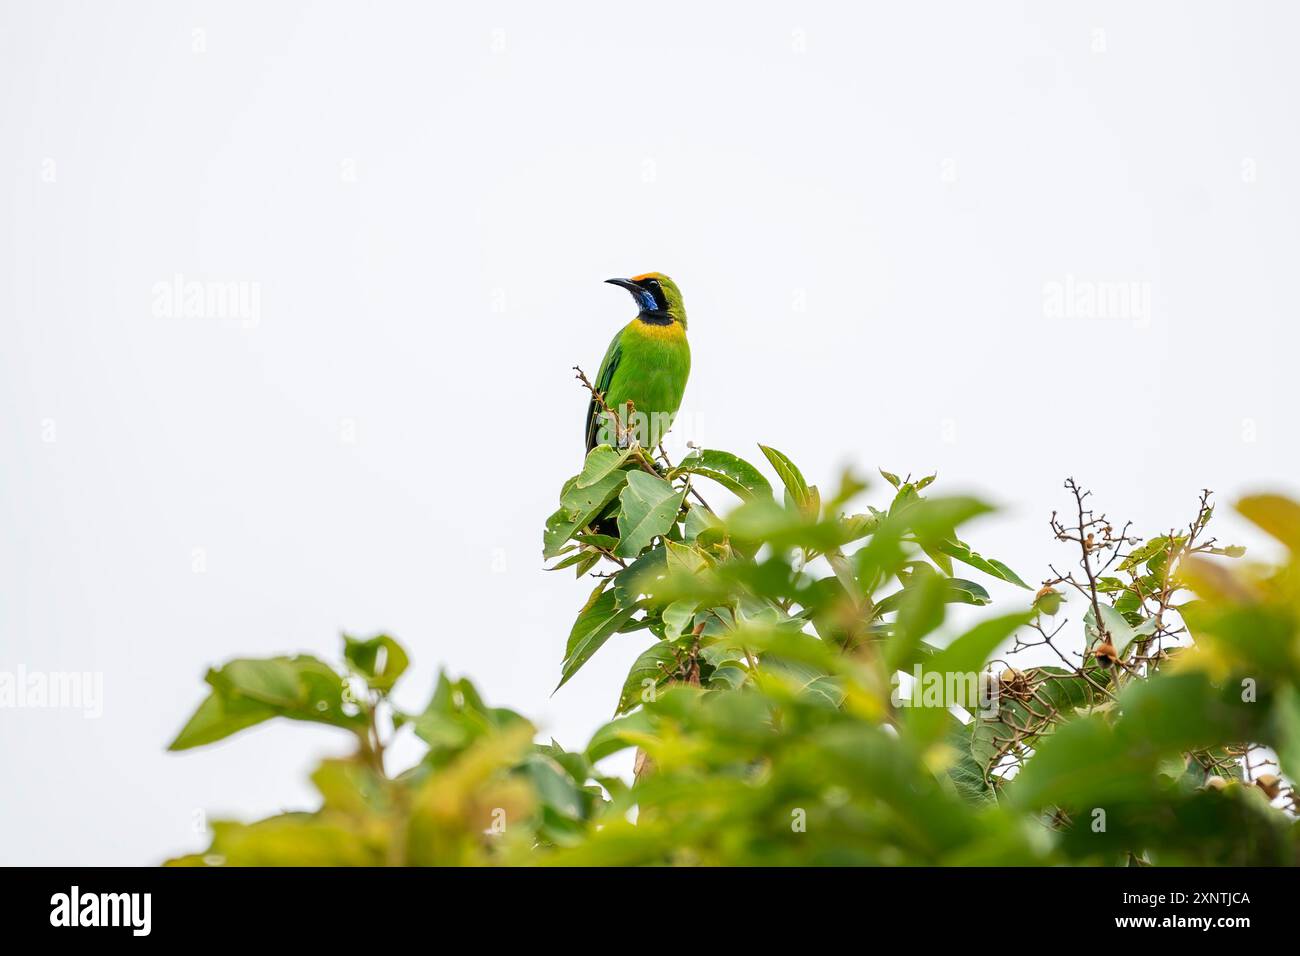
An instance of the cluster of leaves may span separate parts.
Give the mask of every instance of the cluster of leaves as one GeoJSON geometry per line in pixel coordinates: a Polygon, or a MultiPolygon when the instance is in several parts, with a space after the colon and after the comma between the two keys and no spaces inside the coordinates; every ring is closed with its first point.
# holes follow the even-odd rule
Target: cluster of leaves
{"type": "Polygon", "coordinates": [[[1079,569],[1050,575],[1036,594],[1005,563],[980,556],[958,533],[990,508],[975,498],[934,495],[933,476],[912,482],[882,471],[892,491],[887,507],[854,509],[866,484],[848,472],[825,497],[782,452],[761,447],[781,491],[754,464],[730,453],[697,449],[676,465],[639,448],[599,446],[562,489],[560,507],[545,523],[546,558],[597,580],[567,639],[559,684],[564,685],[611,639],[648,641],[612,701],[616,715],[577,753],[535,742],[534,728],[513,712],[485,707],[469,683],[442,678],[425,712],[401,714],[388,696],[407,659],[391,638],[344,642],[345,673],[310,658],[233,662],[207,676],[212,691],[172,747],[209,743],[272,716],[329,723],[356,737],[356,756],[324,763],[313,778],[323,798],[319,809],[249,824],[217,823],[211,848],[186,863],[757,864],[1297,863],[1300,857],[1291,780],[1300,772],[1300,505],[1278,497],[1247,498],[1240,511],[1290,549],[1285,564],[1228,570],[1217,558],[1241,556],[1206,537],[1208,495],[1188,529],[1144,541],[1089,511],[1075,484],[1076,519],[1051,523],[1055,535],[1079,553],[1079,569]],[[391,777],[385,771],[385,742],[408,725],[429,749],[417,765],[391,777]],[[908,692],[908,675],[981,676],[976,689],[957,681],[936,707],[908,692]],[[982,579],[1025,590],[1023,606],[992,615],[982,579]],[[607,757],[634,748],[641,754],[633,781],[603,773],[607,757]],[[697,485],[707,479],[740,500],[723,515],[708,508],[697,485]],[[1053,663],[1015,668],[1004,659],[1021,654],[1052,657],[1053,663]],[[1085,613],[1073,629],[1063,612],[1077,601],[1085,613]]]}
{"type": "Polygon", "coordinates": [[[276,717],[325,723],[353,735],[357,749],[352,757],[324,760],[310,776],[322,802],[315,812],[289,812],[250,824],[214,821],[211,845],[204,853],[173,859],[172,865],[476,865],[512,862],[540,845],[562,843],[585,830],[605,792],[590,778],[593,770],[579,755],[566,754],[556,745],[537,745],[534,725],[509,709],[487,707],[470,681],[440,675],[428,705],[418,714],[404,713],[392,704],[389,694],[408,666],[407,654],[393,638],[383,635],[365,640],[343,637],[344,668],[340,673],[313,656],[232,661],[207,675],[210,693],[168,749],[182,750],[219,740],[253,724],[276,717]],[[397,775],[386,774],[385,753],[393,735],[407,726],[427,747],[421,761],[397,775]]]}
{"type": "MultiPolygon", "coordinates": [[[[1078,552],[1077,568],[1062,573],[1055,569],[1036,595],[1029,636],[1019,635],[1009,656],[1039,648],[1047,649],[1061,664],[1003,671],[1004,704],[996,718],[975,723],[979,764],[994,788],[1034,753],[1036,743],[1070,713],[1107,710],[1114,707],[1117,693],[1124,683],[1151,677],[1186,646],[1188,632],[1180,611],[1195,604],[1183,573],[1184,562],[1211,555],[1240,559],[1246,550],[1236,546],[1221,547],[1206,532],[1214,511],[1208,491],[1202,492],[1196,516],[1183,531],[1173,531],[1145,540],[1132,535],[1128,524],[1117,533],[1110,519],[1086,506],[1091,495],[1070,478],[1064,485],[1073,498],[1072,518],[1062,519],[1054,512],[1049,523],[1054,537],[1078,552]],[[1083,601],[1080,651],[1062,650],[1062,635],[1070,643],[1070,619],[1058,614],[1069,597],[1083,601]]],[[[1249,753],[1250,747],[1233,747],[1188,754],[1190,778],[1200,774],[1199,784],[1221,772],[1232,773],[1237,758],[1249,753]]]]}
{"type": "MultiPolygon", "coordinates": [[[[954,563],[1027,589],[1027,585],[1004,563],[982,557],[956,536],[956,526],[989,510],[982,502],[963,497],[929,498],[922,495],[934,476],[911,482],[882,471],[896,491],[887,510],[846,511],[866,485],[849,472],[826,502],[788,457],[774,448],[759,446],[784,487],[780,502],[765,476],[752,463],[725,451],[696,449],[676,466],[638,450],[599,446],[589,454],[582,472],[564,484],[560,509],[547,521],[543,554],[582,575],[605,559],[616,567],[600,577],[570,632],[560,676],[561,687],[614,635],[646,630],[657,639],[634,664],[616,704],[619,715],[639,705],[669,682],[682,680],[709,688],[742,686],[757,666],[746,644],[751,631],[779,630],[795,642],[801,634],[843,651],[857,652],[870,644],[902,667],[925,650],[925,631],[899,631],[893,619],[907,608],[955,603],[982,606],[991,601],[984,585],[954,574],[954,563]],[[723,521],[694,493],[693,480],[709,478],[738,496],[740,503],[723,521]]],[[[806,683],[834,699],[834,680],[785,655],[770,654],[764,663],[801,673],[806,683]]]]}

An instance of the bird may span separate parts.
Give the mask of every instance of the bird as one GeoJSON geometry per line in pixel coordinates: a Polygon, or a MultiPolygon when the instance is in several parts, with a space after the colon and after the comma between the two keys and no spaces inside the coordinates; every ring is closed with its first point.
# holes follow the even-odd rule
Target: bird
{"type": "Polygon", "coordinates": [[[682,401],[690,369],[690,351],[687,339],[687,318],[681,292],[672,279],[662,273],[650,272],[628,278],[613,278],[605,281],[629,291],[638,307],[638,314],[614,336],[599,368],[585,422],[585,440],[588,453],[599,444],[624,445],[634,438],[642,448],[654,449],[669,429],[682,401]],[[621,428],[606,420],[605,406],[622,418],[621,428]]]}

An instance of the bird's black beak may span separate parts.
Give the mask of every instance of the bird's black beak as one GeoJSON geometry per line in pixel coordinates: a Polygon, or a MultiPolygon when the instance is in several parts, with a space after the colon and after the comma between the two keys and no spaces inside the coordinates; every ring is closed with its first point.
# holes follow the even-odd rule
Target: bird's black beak
{"type": "Polygon", "coordinates": [[[651,314],[656,314],[659,307],[659,303],[654,292],[632,280],[623,278],[612,278],[605,281],[623,288],[630,292],[635,300],[642,315],[651,314]]]}
{"type": "Polygon", "coordinates": [[[623,278],[613,278],[605,280],[607,283],[616,285],[625,289],[635,296],[639,296],[644,292],[638,285],[629,279],[623,278]]]}

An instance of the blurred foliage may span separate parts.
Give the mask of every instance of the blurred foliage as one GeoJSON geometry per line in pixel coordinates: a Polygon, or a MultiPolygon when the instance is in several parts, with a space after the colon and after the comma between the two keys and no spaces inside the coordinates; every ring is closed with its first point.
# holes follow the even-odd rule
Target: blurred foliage
{"type": "Polygon", "coordinates": [[[676,464],[638,448],[599,446],[562,488],[559,509],[545,522],[544,557],[595,581],[566,641],[557,684],[566,685],[610,639],[646,643],[623,683],[608,692],[613,716],[579,752],[536,742],[536,728],[515,712],[486,706],[470,682],[441,675],[424,711],[404,714],[389,699],[408,657],[392,638],[345,639],[341,669],[311,657],[235,660],[207,674],[208,695],[171,745],[175,751],[210,743],[275,716],[330,724],[356,741],[353,757],[324,761],[312,776],[321,805],[250,824],[215,823],[209,849],[171,862],[196,865],[1059,864],[1293,864],[1300,860],[1293,781],[1300,766],[1300,504],[1273,495],[1247,498],[1240,513],[1288,548],[1282,564],[1224,563],[1245,553],[1207,536],[1214,509],[1207,492],[1188,526],[1144,540],[1089,510],[1087,493],[1070,480],[1071,517],[1052,517],[1052,531],[1072,555],[1067,573],[1053,568],[1036,593],[1007,564],[971,549],[958,532],[991,508],[974,498],[933,494],[934,475],[913,481],[882,470],[890,500],[856,509],[867,483],[849,471],[825,494],[777,449],[759,446],[775,483],[755,464],[728,452],[698,448],[676,464]],[[393,735],[410,732],[427,747],[418,763],[394,775],[385,764],[393,735]],[[606,757],[636,749],[634,779],[604,773],[606,757]],[[1007,611],[990,613],[989,583],[1025,598],[1007,611]],[[723,516],[704,503],[704,484],[739,499],[723,516]],[[1012,667],[1020,654],[1052,662],[1012,667]]]}

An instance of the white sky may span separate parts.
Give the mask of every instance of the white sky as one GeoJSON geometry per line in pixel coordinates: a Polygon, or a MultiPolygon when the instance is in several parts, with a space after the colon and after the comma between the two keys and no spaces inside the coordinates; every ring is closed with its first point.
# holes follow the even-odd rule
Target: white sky
{"type": "MultiPolygon", "coordinates": [[[[439,665],[474,678],[491,703],[519,708],[573,749],[607,716],[644,634],[614,640],[553,699],[564,640],[589,584],[540,572],[541,524],[580,458],[584,399],[568,368],[594,368],[632,303],[602,279],[661,269],[685,290],[695,365],[684,408],[700,440],[757,458],[756,440],[786,450],[813,480],[830,486],[843,463],[941,475],[935,491],[981,491],[1007,508],[967,537],[1035,582],[1067,555],[1045,532],[1070,473],[1096,489],[1099,504],[1153,532],[1188,519],[1203,485],[1227,500],[1256,487],[1297,490],[1295,269],[1300,247],[1300,68],[1294,56],[1297,10],[1286,3],[1106,3],[1060,9],[1025,3],[698,5],[492,3],[456,10],[433,4],[5,2],[0,13],[0,671],[102,671],[105,712],[0,710],[0,863],[149,863],[202,846],[195,815],[252,817],[310,802],[305,772],[343,744],[325,727],[267,725],[211,749],[169,756],[162,749],[202,696],[204,668],[229,657],[309,650],[334,660],[339,630],[394,633],[415,658],[401,701],[421,707],[439,665]],[[156,315],[155,284],[236,282],[259,296],[255,319],[156,315]],[[1055,313],[1051,283],[1083,293],[1139,285],[1127,318],[1055,313]]],[[[1225,536],[1259,543],[1225,520],[1225,536]]],[[[1018,593],[991,587],[1006,608],[1018,593]]]]}

